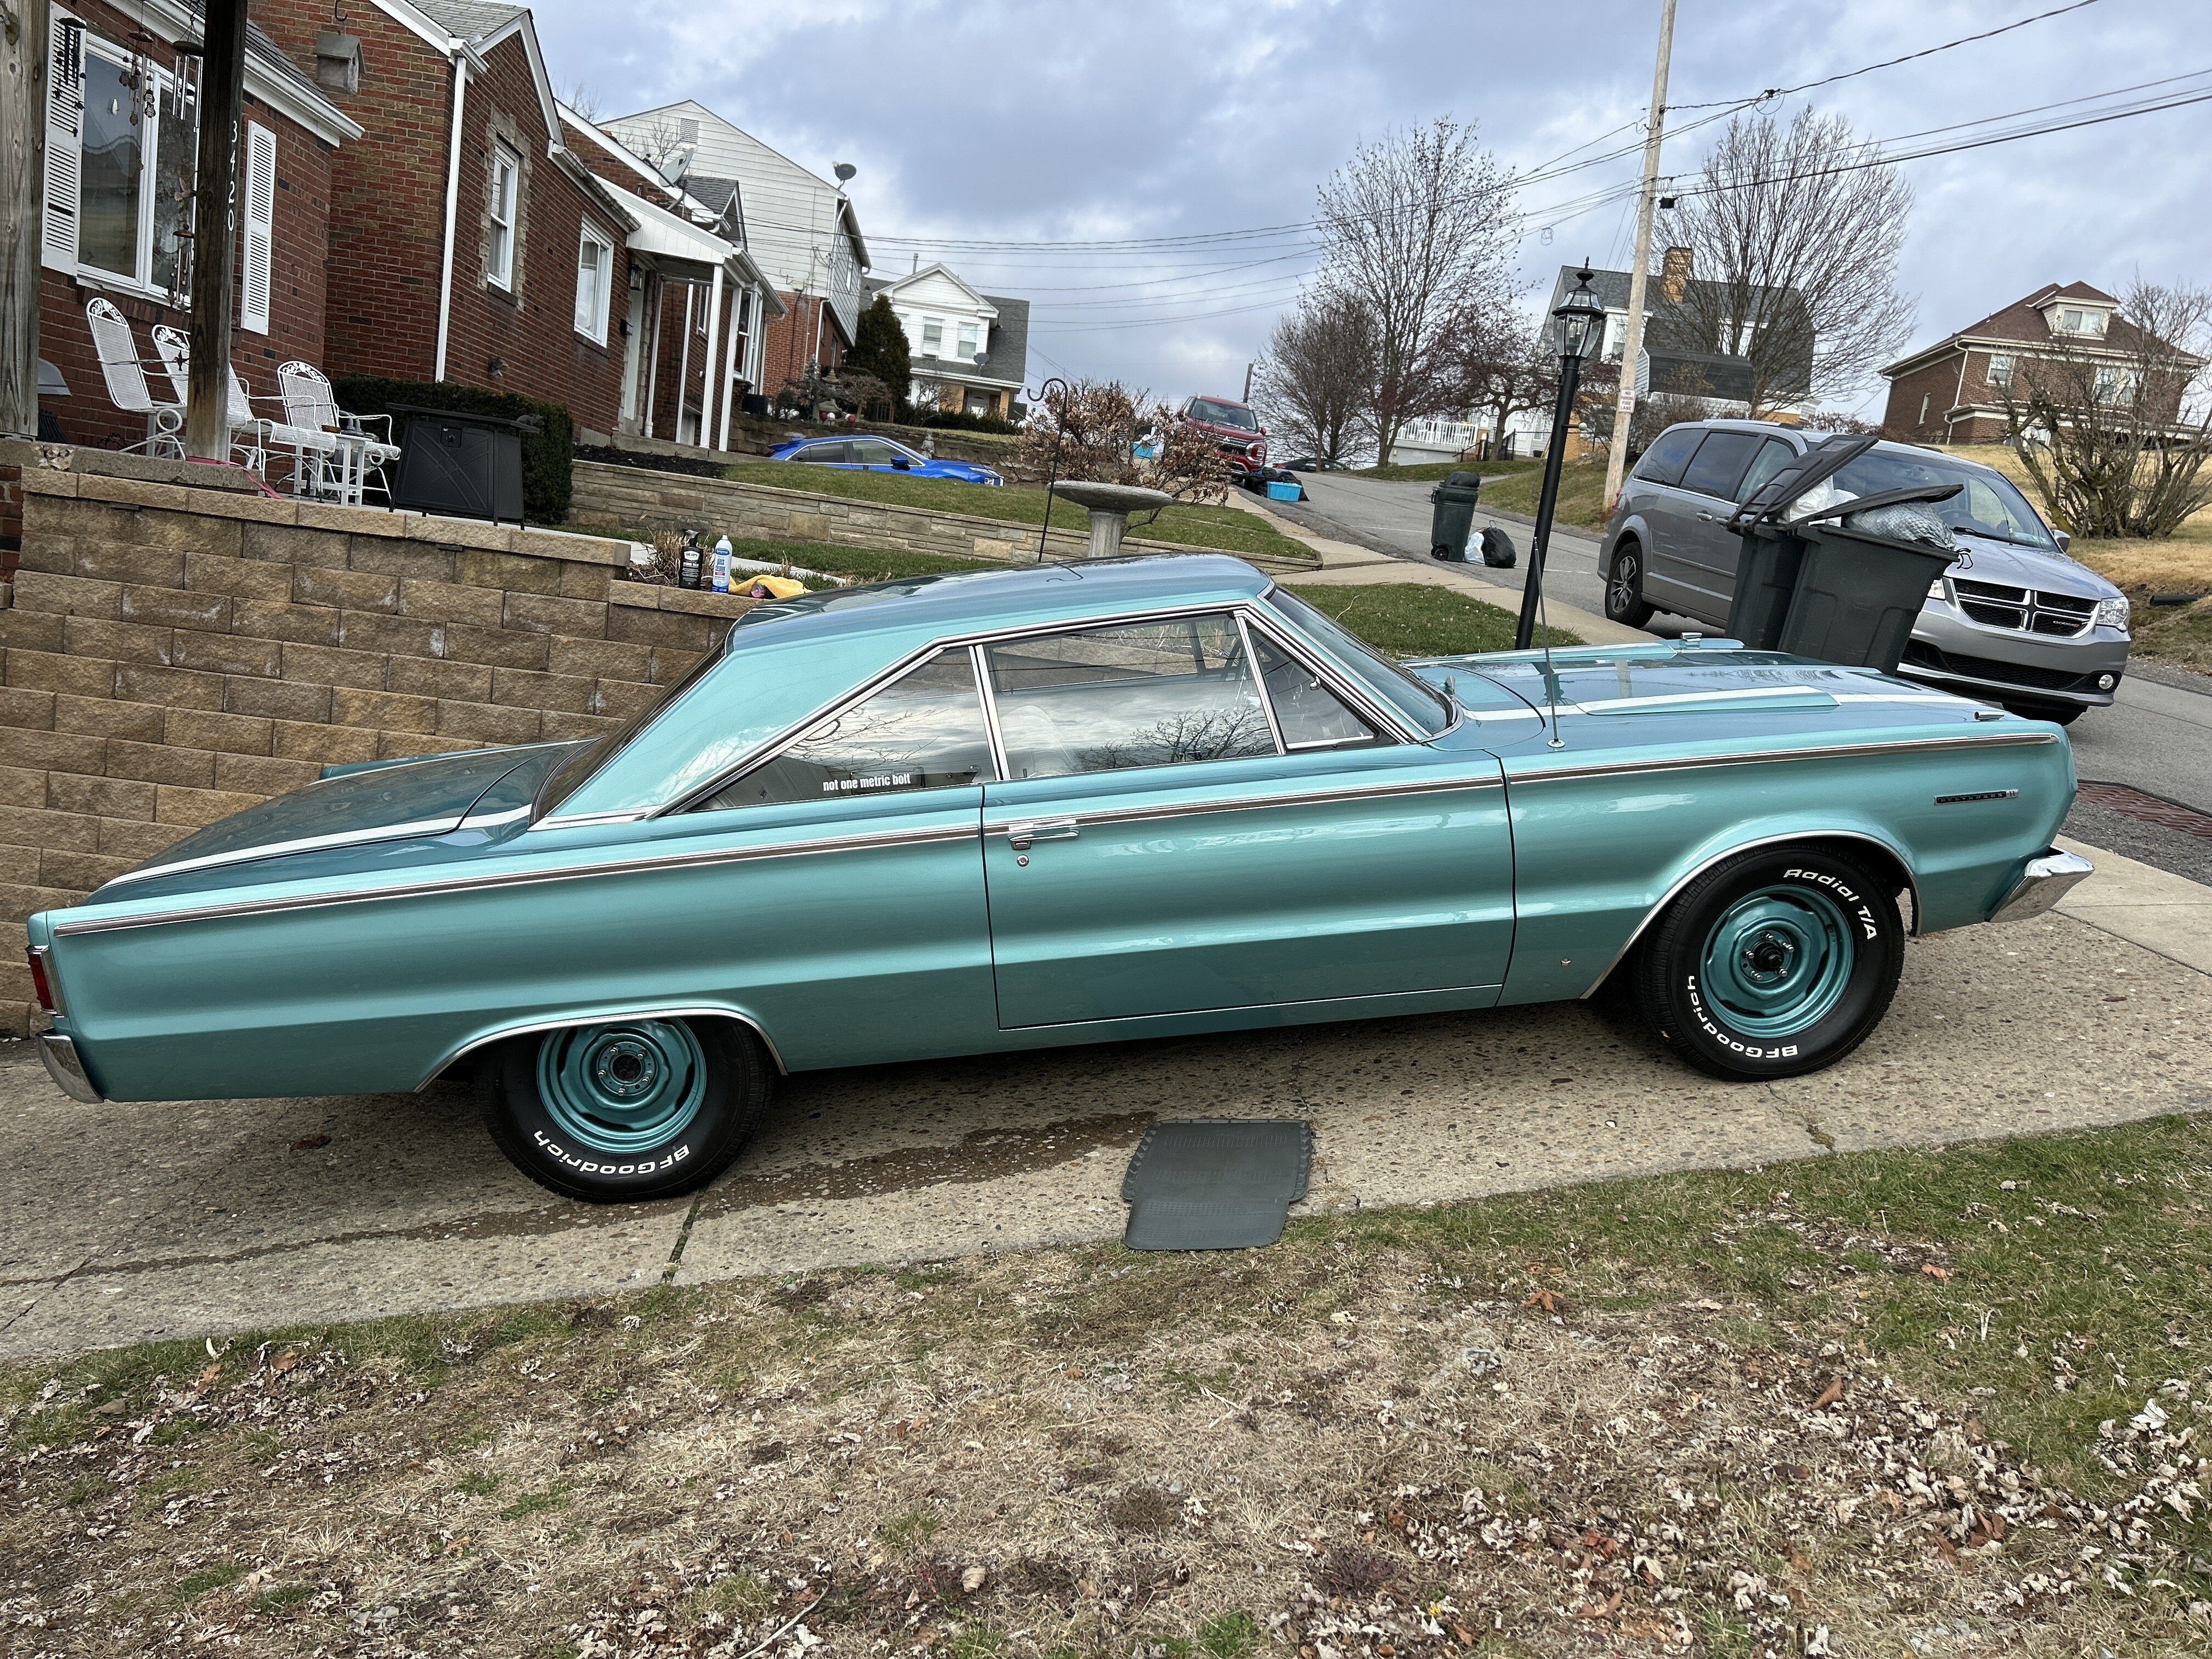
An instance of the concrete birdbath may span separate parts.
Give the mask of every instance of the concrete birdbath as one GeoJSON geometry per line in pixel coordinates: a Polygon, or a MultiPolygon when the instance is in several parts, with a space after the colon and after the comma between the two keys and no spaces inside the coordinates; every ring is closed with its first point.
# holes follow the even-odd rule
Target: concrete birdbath
{"type": "Polygon", "coordinates": [[[1172,498],[1164,492],[1149,488],[1098,482],[1075,481],[1058,483],[1055,494],[1088,509],[1090,543],[1087,557],[1094,559],[1115,556],[1119,551],[1131,513],[1152,510],[1169,505],[1172,498]]]}

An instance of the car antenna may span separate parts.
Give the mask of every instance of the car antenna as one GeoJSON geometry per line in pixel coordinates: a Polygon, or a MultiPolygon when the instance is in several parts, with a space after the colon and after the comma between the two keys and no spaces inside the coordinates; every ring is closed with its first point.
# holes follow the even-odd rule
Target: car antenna
{"type": "Polygon", "coordinates": [[[1556,677],[1553,666],[1548,614],[1543,583],[1544,562],[1537,560],[1531,573],[1536,583],[1539,621],[1542,631],[1543,668],[1551,728],[1547,748],[1556,750],[1565,747],[1558,726],[1559,714],[1556,677]]]}

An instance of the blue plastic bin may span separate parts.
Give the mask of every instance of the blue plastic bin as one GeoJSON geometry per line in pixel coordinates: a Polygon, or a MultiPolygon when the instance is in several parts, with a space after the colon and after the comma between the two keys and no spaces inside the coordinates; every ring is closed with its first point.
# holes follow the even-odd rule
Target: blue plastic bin
{"type": "Polygon", "coordinates": [[[1269,482],[1266,486],[1267,496],[1273,501],[1295,501],[1300,499],[1303,494],[1302,486],[1297,483],[1269,482]]]}

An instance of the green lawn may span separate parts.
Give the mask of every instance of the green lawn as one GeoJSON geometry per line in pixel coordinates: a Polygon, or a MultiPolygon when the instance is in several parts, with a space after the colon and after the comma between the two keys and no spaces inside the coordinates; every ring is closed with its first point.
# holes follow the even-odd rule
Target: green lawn
{"type": "MultiPolygon", "coordinates": [[[[987,487],[951,479],[918,478],[895,474],[845,471],[800,463],[759,463],[732,467],[727,475],[734,481],[858,500],[969,514],[1036,526],[1042,522],[1045,492],[1034,486],[987,487]]],[[[1276,530],[1266,519],[1233,507],[1176,505],[1169,507],[1151,525],[1133,523],[1129,534],[1235,553],[1312,562],[1310,549],[1276,530]]],[[[1053,526],[1081,533],[1087,527],[1088,514],[1073,503],[1054,499],[1053,526]]]]}
{"type": "Polygon", "coordinates": [[[1540,471],[1542,460],[1527,458],[1507,458],[1474,463],[1460,461],[1376,466],[1355,470],[1352,476],[1389,481],[1441,481],[1455,471],[1474,471],[1486,478],[1515,475],[1533,470],[1540,471]]]}
{"type": "MultiPolygon", "coordinates": [[[[1286,585],[1291,592],[1382,652],[1399,657],[1454,655],[1513,649],[1516,614],[1449,588],[1413,582],[1367,585],[1286,585]]],[[[1554,627],[1549,641],[1555,647],[1585,643],[1577,635],[1554,627]]]]}
{"type": "MultiPolygon", "coordinates": [[[[1606,468],[1601,458],[1596,461],[1564,466],[1559,494],[1555,510],[1555,523],[1592,532],[1601,531],[1605,522],[1603,499],[1606,468]]],[[[1541,463],[1532,463],[1528,469],[1483,489],[1481,500],[1484,506],[1534,517],[1543,483],[1541,463]]]]}

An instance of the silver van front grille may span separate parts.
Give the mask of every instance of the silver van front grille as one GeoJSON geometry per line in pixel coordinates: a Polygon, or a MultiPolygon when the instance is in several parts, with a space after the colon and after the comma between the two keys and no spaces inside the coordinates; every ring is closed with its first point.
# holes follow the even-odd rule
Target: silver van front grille
{"type": "Polygon", "coordinates": [[[2051,637],[2073,638],[2087,631],[2093,623],[2097,603],[2095,599],[1954,577],[1950,584],[1957,604],[1970,619],[1985,626],[2051,637]]]}

